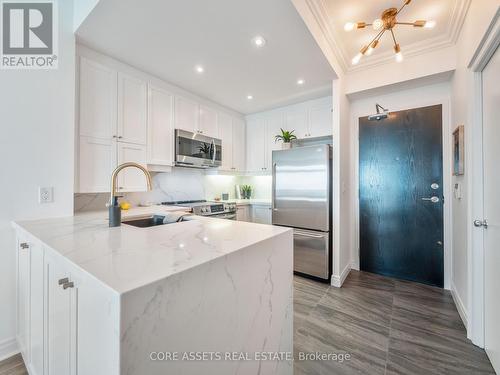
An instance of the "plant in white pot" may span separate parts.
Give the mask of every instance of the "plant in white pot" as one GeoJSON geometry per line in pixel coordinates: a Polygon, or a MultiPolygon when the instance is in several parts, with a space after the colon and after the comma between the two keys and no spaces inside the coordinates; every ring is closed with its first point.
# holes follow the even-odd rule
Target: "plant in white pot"
{"type": "Polygon", "coordinates": [[[283,142],[282,147],[284,149],[289,149],[291,146],[291,141],[297,139],[297,137],[293,134],[295,130],[290,131],[281,129],[281,134],[275,136],[275,142],[281,141],[283,142]]]}

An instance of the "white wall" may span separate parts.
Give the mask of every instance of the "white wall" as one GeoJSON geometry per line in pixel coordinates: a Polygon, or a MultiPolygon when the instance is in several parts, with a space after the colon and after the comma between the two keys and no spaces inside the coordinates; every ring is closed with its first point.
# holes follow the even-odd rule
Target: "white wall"
{"type": "Polygon", "coordinates": [[[85,19],[92,11],[95,7],[98,4],[99,0],[74,0],[74,10],[73,19],[74,17],[73,30],[75,31],[78,29],[85,19]]]}
{"type": "Polygon", "coordinates": [[[0,116],[2,136],[0,142],[1,177],[0,192],[2,203],[0,216],[0,358],[15,348],[13,341],[15,333],[15,257],[16,251],[13,232],[10,226],[11,220],[56,216],[72,215],[73,209],[73,166],[74,144],[74,64],[75,44],[72,31],[73,23],[73,2],[68,0],[59,1],[59,68],[55,70],[0,70],[0,116]],[[54,187],[54,203],[38,204],[38,190],[39,186],[54,187]]]}
{"type": "Polygon", "coordinates": [[[453,207],[453,233],[454,251],[452,267],[453,281],[452,289],[457,300],[461,301],[465,309],[465,318],[469,321],[468,333],[473,342],[482,346],[483,327],[472,328],[470,318],[474,294],[470,287],[470,278],[474,251],[470,240],[472,228],[472,223],[468,221],[468,215],[471,205],[471,198],[469,182],[472,177],[470,159],[470,147],[466,147],[474,135],[469,130],[474,118],[473,106],[475,93],[473,73],[468,66],[499,7],[499,2],[495,0],[487,1],[472,1],[464,24],[458,39],[457,50],[457,67],[452,82],[452,119],[453,127],[462,123],[465,127],[466,155],[465,166],[465,176],[453,177],[453,183],[460,183],[462,187],[462,193],[464,198],[453,207]]]}
{"type": "Polygon", "coordinates": [[[358,225],[359,209],[358,200],[359,174],[359,141],[358,137],[359,131],[359,118],[375,113],[375,102],[380,104],[391,111],[397,111],[439,104],[443,105],[443,180],[445,201],[444,212],[444,242],[445,246],[444,263],[445,288],[450,289],[451,270],[452,242],[451,211],[457,200],[452,196],[451,187],[451,131],[450,127],[451,119],[451,85],[449,81],[442,83],[432,84],[401,90],[390,86],[383,89],[377,89],[373,96],[366,92],[361,99],[352,100],[350,108],[350,126],[352,130],[351,141],[352,146],[351,150],[352,170],[354,172],[351,176],[353,221],[352,226],[352,249],[351,256],[353,268],[359,269],[359,229],[358,225]]]}
{"type": "Polygon", "coordinates": [[[394,62],[389,64],[385,64],[366,69],[351,72],[346,75],[346,84],[345,91],[348,95],[366,90],[412,80],[423,77],[435,75],[455,70],[456,64],[456,47],[452,46],[405,58],[403,62],[399,63],[394,62]]]}
{"type": "Polygon", "coordinates": [[[352,209],[351,198],[352,194],[351,175],[351,139],[350,112],[350,104],[345,92],[345,78],[342,74],[338,79],[333,82],[333,175],[332,188],[333,212],[333,230],[334,234],[333,243],[333,266],[332,285],[340,287],[347,276],[351,269],[351,241],[353,229],[351,225],[352,217],[352,209]]]}

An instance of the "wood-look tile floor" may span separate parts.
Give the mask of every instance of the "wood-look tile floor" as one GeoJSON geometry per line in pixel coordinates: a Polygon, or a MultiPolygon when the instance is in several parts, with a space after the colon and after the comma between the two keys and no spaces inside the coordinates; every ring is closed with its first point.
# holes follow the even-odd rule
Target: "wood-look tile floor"
{"type": "Polygon", "coordinates": [[[466,332],[449,291],[420,284],[393,279],[363,272],[352,271],[341,289],[298,277],[294,281],[294,353],[297,360],[299,352],[342,353],[350,353],[350,360],[338,361],[296,361],[294,365],[294,375],[335,375],[366,374],[370,375],[385,374],[389,375],[486,374],[495,374],[485,352],[471,343],[466,337],[466,332]]]}
{"type": "Polygon", "coordinates": [[[20,354],[18,354],[5,360],[0,362],[0,375],[29,375],[26,369],[22,358],[20,354]]]}
{"type": "MultiPolygon", "coordinates": [[[[495,374],[484,351],[471,343],[466,337],[466,332],[449,292],[441,289],[362,272],[352,271],[341,289],[299,277],[294,278],[294,357],[299,359],[299,353],[321,353],[350,354],[351,359],[342,361],[294,361],[294,375],[338,375],[365,374],[370,375],[385,374],[390,375],[495,374]]],[[[27,373],[20,354],[0,362],[0,375],[26,375],[27,373]]]]}

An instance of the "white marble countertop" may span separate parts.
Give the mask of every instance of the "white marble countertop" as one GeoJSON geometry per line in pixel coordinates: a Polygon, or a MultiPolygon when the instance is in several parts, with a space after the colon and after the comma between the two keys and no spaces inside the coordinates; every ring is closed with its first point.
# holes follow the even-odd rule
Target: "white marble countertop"
{"type": "MultiPolygon", "coordinates": [[[[119,227],[108,228],[107,212],[101,211],[81,214],[69,217],[14,222],[14,227],[19,227],[41,241],[45,246],[62,255],[78,267],[102,282],[118,293],[125,293],[247,247],[290,230],[280,227],[212,218],[206,218],[195,216],[195,220],[146,228],[140,228],[123,224],[119,227]]],[[[123,218],[127,218],[184,209],[179,207],[153,206],[133,208],[123,213],[123,218]]]]}
{"type": "Polygon", "coordinates": [[[235,203],[238,205],[268,205],[270,206],[272,202],[271,199],[230,199],[225,201],[221,201],[221,202],[230,203],[235,203]]]}

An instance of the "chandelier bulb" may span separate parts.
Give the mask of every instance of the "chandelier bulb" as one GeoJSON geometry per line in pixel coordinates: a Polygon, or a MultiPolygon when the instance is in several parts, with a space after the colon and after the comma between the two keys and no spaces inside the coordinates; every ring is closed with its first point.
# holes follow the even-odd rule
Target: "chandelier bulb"
{"type": "Polygon", "coordinates": [[[354,65],[357,65],[360,61],[363,55],[361,53],[362,52],[358,53],[352,60],[352,64],[354,65]]]}

